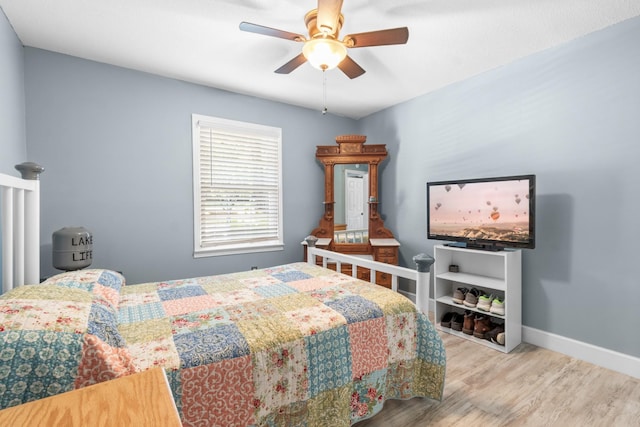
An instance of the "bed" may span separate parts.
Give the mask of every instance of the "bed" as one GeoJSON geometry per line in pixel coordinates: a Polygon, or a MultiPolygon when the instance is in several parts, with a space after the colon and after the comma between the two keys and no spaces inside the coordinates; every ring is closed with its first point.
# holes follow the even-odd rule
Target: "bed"
{"type": "MultiPolygon", "coordinates": [[[[327,259],[340,263],[340,255],[318,249],[309,244],[309,263],[300,262],[245,272],[126,286],[124,276],[111,270],[89,269],[63,273],[36,285],[17,286],[0,296],[0,409],[157,367],[164,367],[184,426],[307,425],[347,426],[377,414],[388,399],[407,399],[418,396],[441,400],[445,373],[445,351],[439,336],[425,314],[400,293],[325,268],[327,259]],[[316,265],[317,256],[323,256],[323,266],[316,265]]],[[[399,276],[422,281],[428,273],[366,261],[367,268],[378,269],[399,276]]]]}

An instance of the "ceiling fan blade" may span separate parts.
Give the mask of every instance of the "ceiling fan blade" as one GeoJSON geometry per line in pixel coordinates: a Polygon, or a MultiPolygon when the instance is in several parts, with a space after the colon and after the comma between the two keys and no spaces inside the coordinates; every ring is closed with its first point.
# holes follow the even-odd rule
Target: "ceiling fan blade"
{"type": "Polygon", "coordinates": [[[365,70],[359,65],[350,57],[346,56],[344,60],[338,64],[338,68],[351,79],[357,78],[358,77],[365,73],[365,70]]]}
{"type": "Polygon", "coordinates": [[[339,18],[341,11],[343,0],[318,0],[317,16],[316,25],[320,32],[325,32],[329,34],[335,34],[338,29],[339,31],[338,24],[339,18]]]}
{"type": "Polygon", "coordinates": [[[405,44],[408,40],[409,33],[407,26],[398,28],[361,33],[347,35],[344,39],[347,46],[355,48],[361,47],[387,45],[400,44],[405,44]]]}
{"type": "Polygon", "coordinates": [[[293,71],[301,65],[307,61],[306,57],[301,53],[285,64],[276,70],[275,69],[275,73],[282,74],[288,74],[293,71]]]}
{"type": "Polygon", "coordinates": [[[299,34],[289,32],[268,27],[242,21],[239,26],[240,30],[259,34],[269,36],[291,40],[300,42],[305,41],[305,37],[299,34]]]}

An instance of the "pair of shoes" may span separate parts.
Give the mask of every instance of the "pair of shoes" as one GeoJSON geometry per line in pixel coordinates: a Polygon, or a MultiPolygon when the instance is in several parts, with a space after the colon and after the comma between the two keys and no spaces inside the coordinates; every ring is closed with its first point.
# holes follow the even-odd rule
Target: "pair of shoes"
{"type": "Polygon", "coordinates": [[[505,303],[504,299],[495,298],[491,301],[491,305],[489,310],[491,313],[503,316],[505,315],[505,303]]]}
{"type": "Polygon", "coordinates": [[[494,327],[489,316],[474,313],[469,310],[465,310],[464,319],[463,325],[462,332],[468,335],[472,335],[478,338],[484,339],[487,333],[494,327]]]}
{"type": "Polygon", "coordinates": [[[496,344],[505,346],[505,338],[506,340],[505,333],[504,324],[496,324],[491,331],[486,334],[486,339],[487,339],[496,344]]]}
{"type": "Polygon", "coordinates": [[[454,292],[452,298],[453,302],[457,304],[463,304],[464,301],[467,294],[469,290],[467,288],[463,287],[458,287],[454,292]]]}
{"type": "Polygon", "coordinates": [[[477,308],[479,310],[495,314],[505,316],[505,305],[504,300],[499,298],[492,295],[484,294],[478,297],[477,308]]]}
{"type": "Polygon", "coordinates": [[[451,328],[451,322],[455,313],[453,312],[447,312],[442,316],[440,324],[441,324],[441,327],[451,328]]]}
{"type": "Polygon", "coordinates": [[[489,312],[494,298],[493,295],[482,294],[478,299],[477,305],[477,309],[482,311],[489,312]]]}
{"type": "Polygon", "coordinates": [[[463,303],[465,306],[473,308],[477,306],[478,300],[480,293],[476,288],[471,288],[466,294],[463,303]]]}
{"type": "Polygon", "coordinates": [[[464,316],[462,314],[458,313],[453,313],[453,316],[451,320],[451,329],[458,331],[462,331],[463,327],[464,320],[464,316]]]}
{"type": "Polygon", "coordinates": [[[451,328],[458,331],[461,331],[463,327],[463,322],[464,318],[462,314],[455,312],[447,312],[442,316],[440,324],[441,324],[441,327],[447,328],[451,328]]]}

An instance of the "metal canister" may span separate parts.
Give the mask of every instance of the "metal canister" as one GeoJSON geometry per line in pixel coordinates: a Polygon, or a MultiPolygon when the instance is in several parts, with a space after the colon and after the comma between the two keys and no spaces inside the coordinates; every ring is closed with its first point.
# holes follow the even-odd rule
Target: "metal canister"
{"type": "Polygon", "coordinates": [[[54,232],[52,236],[53,262],[53,266],[57,269],[68,271],[78,270],[89,266],[92,262],[92,235],[90,231],[83,227],[65,227],[54,232]]]}

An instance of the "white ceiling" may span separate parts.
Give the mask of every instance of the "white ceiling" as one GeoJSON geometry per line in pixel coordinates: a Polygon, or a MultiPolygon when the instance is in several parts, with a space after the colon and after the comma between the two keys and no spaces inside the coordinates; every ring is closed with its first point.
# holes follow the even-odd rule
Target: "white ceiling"
{"type": "MultiPolygon", "coordinates": [[[[0,6],[24,45],[53,51],[200,84],[319,110],[323,108],[323,74],[306,63],[288,75],[274,74],[275,70],[301,52],[301,43],[239,31],[239,22],[246,21],[295,33],[307,34],[303,18],[306,12],[317,7],[317,0],[0,0],[0,6]]],[[[326,104],[330,113],[359,118],[390,106],[595,31],[640,14],[640,0],[344,0],[342,11],[345,18],[341,35],[405,26],[409,28],[408,44],[351,49],[348,54],[368,72],[351,81],[337,69],[326,72],[326,104]]]]}

